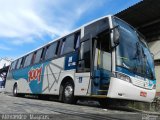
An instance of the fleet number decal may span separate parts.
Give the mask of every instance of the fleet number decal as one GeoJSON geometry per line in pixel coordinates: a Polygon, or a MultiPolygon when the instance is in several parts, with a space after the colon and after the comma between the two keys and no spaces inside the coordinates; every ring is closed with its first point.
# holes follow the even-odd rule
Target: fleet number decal
{"type": "Polygon", "coordinates": [[[39,84],[41,80],[42,69],[42,65],[40,68],[33,69],[33,67],[28,73],[28,82],[30,82],[34,80],[37,80],[39,84]]]}

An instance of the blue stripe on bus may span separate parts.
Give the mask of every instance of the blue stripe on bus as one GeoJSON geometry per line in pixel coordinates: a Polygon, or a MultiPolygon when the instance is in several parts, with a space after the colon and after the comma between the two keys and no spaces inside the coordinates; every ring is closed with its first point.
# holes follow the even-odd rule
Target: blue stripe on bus
{"type": "MultiPolygon", "coordinates": [[[[139,76],[141,76],[140,74],[136,74],[132,72],[131,72],[128,70],[122,67],[117,66],[116,69],[116,71],[121,72],[127,75],[134,77],[136,77],[136,75],[139,76]]],[[[149,79],[149,86],[153,86],[151,85],[156,84],[156,80],[154,78],[153,80],[149,79]]],[[[142,77],[143,77],[144,76],[142,76],[142,77]]]]}

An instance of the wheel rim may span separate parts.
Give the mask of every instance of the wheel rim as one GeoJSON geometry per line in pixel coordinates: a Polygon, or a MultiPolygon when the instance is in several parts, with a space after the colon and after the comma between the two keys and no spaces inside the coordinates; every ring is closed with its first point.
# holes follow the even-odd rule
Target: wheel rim
{"type": "Polygon", "coordinates": [[[73,93],[73,89],[72,85],[67,85],[69,86],[66,86],[64,93],[65,94],[65,98],[69,99],[70,98],[71,98],[73,93]]]}

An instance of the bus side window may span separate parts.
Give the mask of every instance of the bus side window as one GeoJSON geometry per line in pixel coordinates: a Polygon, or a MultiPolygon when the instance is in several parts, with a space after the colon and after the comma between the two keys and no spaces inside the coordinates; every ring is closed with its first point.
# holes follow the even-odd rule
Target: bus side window
{"type": "Polygon", "coordinates": [[[13,62],[12,61],[9,71],[13,70],[12,69],[13,62]]]}
{"type": "Polygon", "coordinates": [[[23,67],[26,67],[27,66],[28,56],[27,54],[23,67]]]}
{"type": "Polygon", "coordinates": [[[25,60],[24,67],[29,66],[31,63],[32,58],[33,54],[34,53],[32,53],[28,55],[25,60]]]}
{"type": "Polygon", "coordinates": [[[78,34],[75,34],[75,39],[74,43],[75,42],[74,44],[75,48],[74,46],[75,49],[79,48],[80,44],[80,33],[76,33],[78,34]]]}
{"type": "Polygon", "coordinates": [[[42,50],[41,57],[40,56],[40,61],[43,61],[45,54],[45,46],[42,50]]]}
{"type": "Polygon", "coordinates": [[[88,40],[81,43],[79,58],[78,69],[78,71],[82,72],[86,72],[90,71],[90,41],[88,40]]]}
{"type": "Polygon", "coordinates": [[[60,55],[62,55],[64,50],[65,39],[63,39],[62,42],[61,48],[60,55]]]}
{"type": "Polygon", "coordinates": [[[60,41],[58,41],[55,53],[55,55],[57,55],[58,57],[60,45],[60,41]]]}
{"type": "Polygon", "coordinates": [[[71,35],[66,37],[66,39],[63,39],[63,41],[61,49],[61,55],[66,54],[70,52],[74,51],[75,46],[74,48],[75,44],[75,41],[74,43],[75,39],[73,38],[75,38],[74,34],[71,35]]]}
{"type": "Polygon", "coordinates": [[[32,57],[31,64],[34,64],[37,54],[37,50],[36,52],[34,52],[32,57]]]}
{"type": "Polygon", "coordinates": [[[17,60],[13,62],[11,66],[11,70],[14,70],[16,68],[17,60]]]}
{"type": "Polygon", "coordinates": [[[42,50],[44,49],[39,49],[36,54],[35,58],[34,63],[35,64],[40,62],[41,58],[42,50]]]}
{"type": "Polygon", "coordinates": [[[57,56],[56,54],[57,44],[59,42],[55,42],[51,44],[52,45],[47,46],[47,49],[45,55],[45,60],[53,58],[57,56]]]}
{"type": "Polygon", "coordinates": [[[24,65],[25,60],[26,56],[24,58],[23,56],[20,66],[21,69],[24,65]]]}
{"type": "Polygon", "coordinates": [[[21,64],[22,59],[21,57],[18,61],[16,69],[19,69],[21,64]]]}

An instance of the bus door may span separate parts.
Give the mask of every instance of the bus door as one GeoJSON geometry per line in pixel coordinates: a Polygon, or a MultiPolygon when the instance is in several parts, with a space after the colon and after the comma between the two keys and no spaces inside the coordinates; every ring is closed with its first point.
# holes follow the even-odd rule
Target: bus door
{"type": "Polygon", "coordinates": [[[101,33],[97,35],[97,36],[93,41],[93,57],[94,61],[92,67],[93,65],[92,76],[92,84],[91,91],[92,95],[107,95],[109,87],[110,82],[110,78],[112,74],[111,70],[112,66],[111,57],[112,59],[111,48],[110,36],[109,32],[105,31],[101,33]]]}
{"type": "Polygon", "coordinates": [[[84,39],[80,44],[79,54],[77,66],[77,72],[75,74],[75,95],[86,95],[91,93],[89,89],[90,89],[90,77],[91,65],[90,61],[91,61],[90,57],[91,59],[91,53],[90,55],[91,51],[90,52],[91,46],[90,48],[91,44],[91,40],[88,36],[87,38],[84,38],[84,39]]]}

